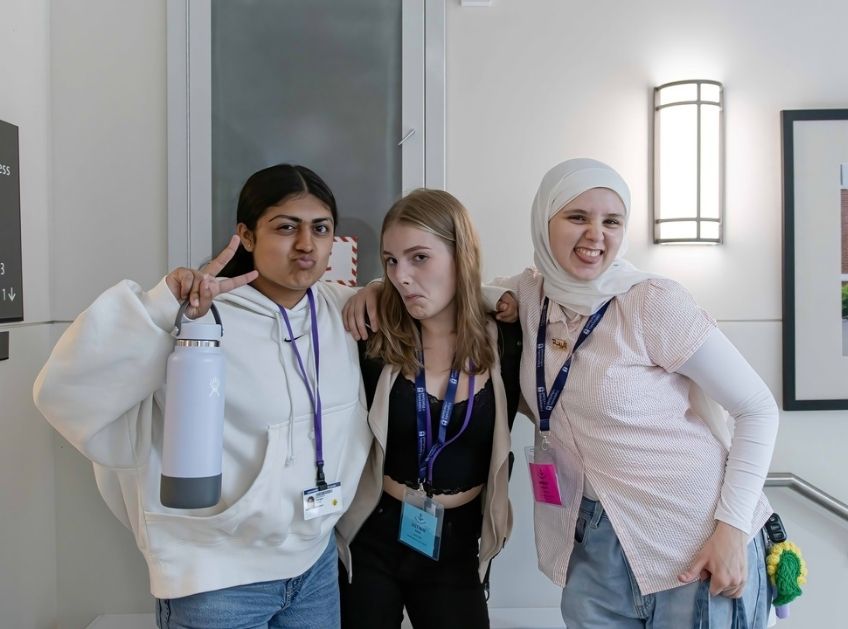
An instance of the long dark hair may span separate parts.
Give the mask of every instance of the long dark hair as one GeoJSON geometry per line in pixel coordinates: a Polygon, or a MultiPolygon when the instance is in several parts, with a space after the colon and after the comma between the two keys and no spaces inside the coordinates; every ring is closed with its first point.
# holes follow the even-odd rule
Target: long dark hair
{"type": "MultiPolygon", "coordinates": [[[[258,221],[268,208],[279,204],[289,199],[310,194],[326,205],[332,214],[333,224],[337,224],[337,208],[334,196],[328,185],[313,171],[303,166],[287,164],[279,164],[258,171],[249,177],[240,191],[237,209],[237,223],[243,223],[251,231],[255,230],[258,221]]],[[[247,273],[254,269],[253,253],[249,252],[240,244],[234,256],[218,275],[224,277],[233,277],[247,273]]]]}

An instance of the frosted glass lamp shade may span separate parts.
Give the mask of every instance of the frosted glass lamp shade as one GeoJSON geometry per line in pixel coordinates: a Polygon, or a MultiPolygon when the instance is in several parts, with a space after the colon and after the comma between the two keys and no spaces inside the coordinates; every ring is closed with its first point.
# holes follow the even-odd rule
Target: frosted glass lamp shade
{"type": "Polygon", "coordinates": [[[654,197],[653,201],[654,243],[706,243],[717,244],[722,242],[723,184],[723,87],[719,82],[703,80],[671,82],[655,88],[654,111],[654,197]]]}

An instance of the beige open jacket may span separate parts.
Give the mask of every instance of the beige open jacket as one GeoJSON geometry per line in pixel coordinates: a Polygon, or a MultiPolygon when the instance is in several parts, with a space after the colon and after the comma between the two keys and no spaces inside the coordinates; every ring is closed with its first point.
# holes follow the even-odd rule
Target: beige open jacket
{"type": "MultiPolygon", "coordinates": [[[[483,493],[482,529],[479,554],[479,571],[481,582],[485,576],[490,561],[503,547],[512,529],[512,512],[508,497],[508,462],[511,443],[507,413],[507,401],[500,368],[500,357],[498,351],[498,333],[496,324],[490,320],[487,329],[495,356],[495,363],[490,371],[495,399],[495,426],[488,477],[483,493]]],[[[400,372],[396,367],[387,365],[383,369],[377,384],[373,402],[368,415],[368,423],[375,437],[352,504],[336,526],[339,555],[347,570],[349,580],[353,579],[353,567],[350,544],[362,525],[377,506],[382,493],[383,471],[389,419],[388,412],[390,391],[400,372]]]]}

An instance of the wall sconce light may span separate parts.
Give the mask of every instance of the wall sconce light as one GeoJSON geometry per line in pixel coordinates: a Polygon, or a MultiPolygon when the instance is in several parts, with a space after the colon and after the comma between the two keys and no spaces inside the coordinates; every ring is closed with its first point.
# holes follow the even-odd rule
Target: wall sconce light
{"type": "Polygon", "coordinates": [[[720,82],[705,80],[690,80],[668,83],[654,89],[654,174],[653,211],[655,243],[705,243],[718,244],[723,241],[723,86],[720,82]]]}

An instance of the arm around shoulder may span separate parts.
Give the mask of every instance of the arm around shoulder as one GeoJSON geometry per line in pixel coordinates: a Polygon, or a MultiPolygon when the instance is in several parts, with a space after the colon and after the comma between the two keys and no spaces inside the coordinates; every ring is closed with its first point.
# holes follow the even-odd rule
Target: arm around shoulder
{"type": "Polygon", "coordinates": [[[321,280],[315,284],[317,290],[320,290],[327,295],[328,298],[336,304],[339,309],[343,308],[350,298],[358,293],[361,287],[351,287],[335,282],[329,282],[321,280]]]}
{"type": "Polygon", "coordinates": [[[507,292],[511,292],[515,295],[517,300],[519,282],[521,274],[510,276],[509,277],[503,276],[495,278],[488,283],[482,285],[482,290],[484,302],[487,309],[492,312],[496,311],[498,303],[502,296],[507,292]]]}

